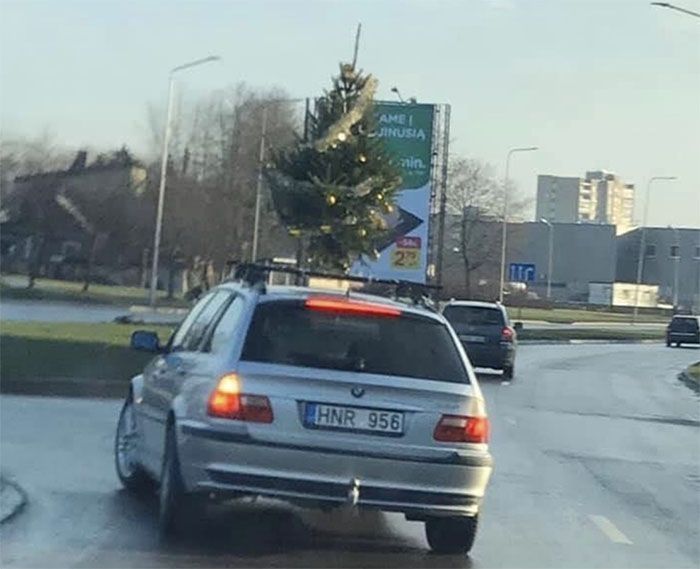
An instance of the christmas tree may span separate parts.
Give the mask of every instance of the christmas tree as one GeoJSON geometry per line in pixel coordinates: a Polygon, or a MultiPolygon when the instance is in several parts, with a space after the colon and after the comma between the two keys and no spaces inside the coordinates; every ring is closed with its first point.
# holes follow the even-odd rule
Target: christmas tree
{"type": "Polygon", "coordinates": [[[356,70],[354,64],[340,64],[340,73],[333,81],[333,88],[316,101],[315,115],[310,119],[307,140],[301,140],[289,151],[276,153],[266,173],[276,210],[291,234],[304,239],[307,244],[306,256],[314,268],[348,270],[352,263],[364,256],[373,259],[378,256],[375,244],[385,235],[387,228],[384,216],[394,210],[395,194],[401,182],[399,171],[385,150],[383,142],[374,132],[373,98],[378,83],[375,78],[356,70]]]}

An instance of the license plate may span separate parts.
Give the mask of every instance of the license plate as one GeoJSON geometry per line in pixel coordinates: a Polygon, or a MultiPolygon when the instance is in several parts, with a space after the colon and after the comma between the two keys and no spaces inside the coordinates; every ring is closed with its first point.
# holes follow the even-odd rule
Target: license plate
{"type": "Polygon", "coordinates": [[[306,403],[304,417],[306,427],[325,429],[366,432],[391,435],[399,435],[403,433],[403,426],[404,418],[403,413],[383,410],[320,404],[316,403],[306,403]]]}
{"type": "Polygon", "coordinates": [[[485,337],[481,336],[473,335],[463,335],[459,337],[461,338],[460,339],[465,342],[476,343],[485,343],[485,337]]]}

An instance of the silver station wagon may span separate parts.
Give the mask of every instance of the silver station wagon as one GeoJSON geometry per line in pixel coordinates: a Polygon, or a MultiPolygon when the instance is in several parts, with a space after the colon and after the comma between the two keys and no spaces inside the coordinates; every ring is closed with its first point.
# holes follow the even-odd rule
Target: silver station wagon
{"type": "Polygon", "coordinates": [[[470,363],[454,331],[442,316],[417,304],[363,294],[240,281],[222,284],[200,299],[164,347],[153,332],[134,332],[131,347],[154,352],[154,359],[133,379],[117,425],[115,457],[118,476],[127,489],[137,492],[159,485],[161,534],[177,536],[207,501],[249,496],[273,497],[308,507],[357,507],[404,513],[407,519],[424,521],[430,547],[440,553],[467,553],[473,545],[480,507],[493,466],[488,447],[489,425],[484,400],[470,363]]]}

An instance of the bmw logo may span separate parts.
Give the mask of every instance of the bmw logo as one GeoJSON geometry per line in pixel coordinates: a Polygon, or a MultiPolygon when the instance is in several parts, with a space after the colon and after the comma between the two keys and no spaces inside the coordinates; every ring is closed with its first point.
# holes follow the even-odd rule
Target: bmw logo
{"type": "Polygon", "coordinates": [[[359,398],[363,396],[365,393],[365,389],[359,386],[356,386],[351,389],[351,393],[355,398],[359,398]]]}

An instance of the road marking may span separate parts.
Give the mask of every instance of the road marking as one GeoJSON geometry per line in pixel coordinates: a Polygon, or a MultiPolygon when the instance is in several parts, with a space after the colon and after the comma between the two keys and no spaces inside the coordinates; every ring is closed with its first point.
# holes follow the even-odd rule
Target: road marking
{"type": "Polygon", "coordinates": [[[512,383],[511,382],[506,380],[503,380],[501,383],[501,385],[508,386],[512,383]]]}
{"type": "Polygon", "coordinates": [[[623,544],[632,545],[632,541],[613,524],[609,519],[604,516],[594,515],[588,515],[589,519],[613,542],[623,544]]]}
{"type": "Polygon", "coordinates": [[[509,417],[508,417],[504,420],[510,425],[515,426],[517,423],[516,419],[509,417]]]}

